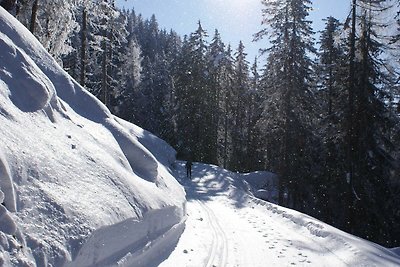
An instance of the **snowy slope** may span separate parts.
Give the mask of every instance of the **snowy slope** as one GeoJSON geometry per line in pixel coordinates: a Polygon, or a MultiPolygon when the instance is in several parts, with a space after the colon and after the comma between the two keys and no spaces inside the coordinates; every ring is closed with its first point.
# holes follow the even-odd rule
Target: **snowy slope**
{"type": "Polygon", "coordinates": [[[185,230],[175,250],[160,266],[167,267],[230,266],[249,266],[253,267],[276,266],[326,266],[339,267],[343,266],[384,267],[400,266],[400,257],[388,249],[373,243],[351,235],[330,226],[309,216],[258,199],[246,193],[247,185],[242,182],[252,178],[257,180],[260,175],[269,180],[265,174],[256,173],[245,175],[230,172],[217,167],[196,163],[193,167],[193,180],[189,181],[185,176],[184,166],[182,162],[177,169],[177,175],[186,189],[188,201],[187,206],[188,217],[185,230]]]}
{"type": "Polygon", "coordinates": [[[0,266],[106,266],[120,261],[138,266],[155,266],[167,249],[176,241],[184,227],[185,194],[168,169],[175,158],[175,151],[164,142],[145,131],[110,114],[107,108],[81,87],[63,71],[32,35],[23,26],[0,7],[0,204],[0,266]],[[154,241],[168,243],[160,250],[150,245],[154,241]]]}

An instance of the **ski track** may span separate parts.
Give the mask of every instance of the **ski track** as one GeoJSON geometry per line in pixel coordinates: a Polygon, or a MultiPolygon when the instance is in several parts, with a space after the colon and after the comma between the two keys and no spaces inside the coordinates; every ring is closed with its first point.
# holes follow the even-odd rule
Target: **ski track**
{"type": "Polygon", "coordinates": [[[200,200],[197,200],[201,208],[206,214],[208,223],[213,234],[212,243],[208,257],[206,267],[216,267],[216,266],[220,267],[227,266],[228,246],[227,236],[221,226],[218,219],[212,209],[209,208],[207,204],[200,200]]]}

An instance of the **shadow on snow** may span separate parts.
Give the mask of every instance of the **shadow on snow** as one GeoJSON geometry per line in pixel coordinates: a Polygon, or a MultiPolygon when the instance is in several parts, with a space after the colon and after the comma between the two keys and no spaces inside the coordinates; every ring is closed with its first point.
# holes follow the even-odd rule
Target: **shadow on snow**
{"type": "Polygon", "coordinates": [[[209,165],[198,163],[194,163],[192,169],[192,179],[189,179],[186,174],[185,162],[178,162],[175,166],[175,175],[180,183],[184,186],[187,196],[187,201],[197,200],[209,202],[212,198],[224,195],[233,201],[234,205],[238,208],[244,207],[243,203],[245,200],[245,195],[244,190],[229,190],[233,187],[240,188],[244,188],[243,183],[240,179],[237,178],[235,173],[223,169],[217,166],[209,165]]]}

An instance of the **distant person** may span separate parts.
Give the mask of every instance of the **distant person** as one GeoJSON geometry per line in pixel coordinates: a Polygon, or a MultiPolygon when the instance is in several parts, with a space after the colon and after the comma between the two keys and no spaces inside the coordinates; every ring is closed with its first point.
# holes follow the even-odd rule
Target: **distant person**
{"type": "Polygon", "coordinates": [[[187,177],[187,178],[191,179],[192,177],[192,165],[193,165],[191,160],[189,160],[187,161],[185,167],[186,165],[187,177]]]}

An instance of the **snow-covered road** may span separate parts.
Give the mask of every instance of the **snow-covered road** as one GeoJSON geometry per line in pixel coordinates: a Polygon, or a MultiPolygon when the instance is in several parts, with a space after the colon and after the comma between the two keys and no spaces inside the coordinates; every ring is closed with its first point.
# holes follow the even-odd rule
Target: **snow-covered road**
{"type": "Polygon", "coordinates": [[[234,174],[213,166],[194,164],[193,181],[185,180],[182,164],[178,168],[178,173],[186,190],[188,199],[186,228],[173,252],[160,266],[165,267],[194,267],[205,266],[209,267],[238,266],[336,266],[399,266],[400,260],[387,255],[388,251],[377,245],[347,234],[305,215],[284,209],[249,196],[235,186],[234,174]]]}

